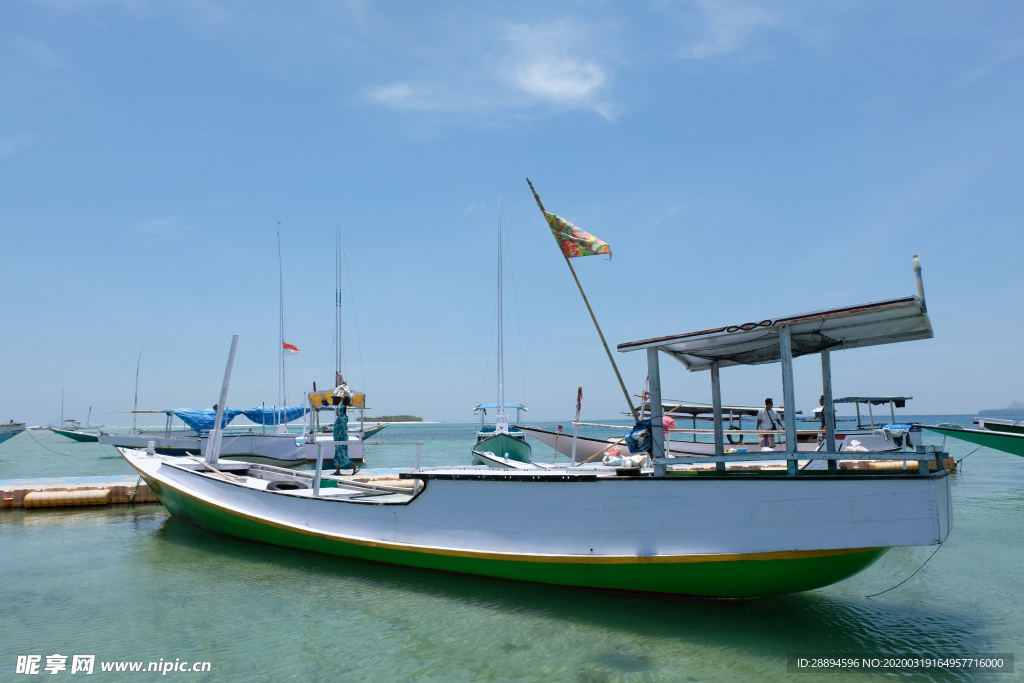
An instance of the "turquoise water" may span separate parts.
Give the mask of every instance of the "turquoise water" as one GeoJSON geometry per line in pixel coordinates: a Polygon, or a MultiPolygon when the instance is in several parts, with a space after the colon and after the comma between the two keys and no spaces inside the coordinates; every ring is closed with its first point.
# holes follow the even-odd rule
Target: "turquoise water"
{"type": "MultiPolygon", "coordinates": [[[[862,574],[830,587],[793,596],[747,601],[712,601],[568,589],[408,569],[306,553],[222,537],[168,516],[159,505],[54,511],[0,510],[3,579],[0,583],[0,680],[13,680],[18,654],[87,654],[103,661],[210,660],[210,673],[168,673],[169,678],[216,681],[615,681],[883,680],[880,673],[787,674],[787,652],[936,653],[1014,652],[1024,640],[1024,598],[1018,586],[1024,559],[1024,459],[983,449],[970,456],[953,479],[955,526],[947,542],[914,578],[882,596],[865,598],[903,581],[929,557],[933,548],[895,549],[862,574]]],[[[0,445],[0,478],[132,473],[107,446],[71,442],[47,432],[23,433],[0,445]]],[[[468,463],[474,425],[389,426],[380,439],[425,441],[424,464],[468,463]]],[[[412,447],[376,447],[367,454],[371,467],[411,465],[412,447]]],[[[910,680],[1020,680],[1023,674],[938,674],[910,676],[910,680]]],[[[95,681],[152,678],[155,674],[97,673],[95,681]]],[[[960,458],[975,447],[949,440],[948,451],[960,458]]],[[[970,423],[964,416],[928,416],[922,420],[970,423]]]]}

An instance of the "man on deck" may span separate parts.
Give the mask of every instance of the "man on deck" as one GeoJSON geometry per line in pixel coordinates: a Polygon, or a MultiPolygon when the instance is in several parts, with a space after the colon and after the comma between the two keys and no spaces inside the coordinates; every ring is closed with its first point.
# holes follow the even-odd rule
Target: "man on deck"
{"type": "MultiPolygon", "coordinates": [[[[773,401],[770,397],[765,400],[765,408],[758,411],[757,416],[756,431],[768,430],[775,431],[779,430],[780,419],[773,409],[773,401]]],[[[769,448],[774,449],[775,445],[775,434],[761,434],[758,445],[762,448],[769,448]]]]}

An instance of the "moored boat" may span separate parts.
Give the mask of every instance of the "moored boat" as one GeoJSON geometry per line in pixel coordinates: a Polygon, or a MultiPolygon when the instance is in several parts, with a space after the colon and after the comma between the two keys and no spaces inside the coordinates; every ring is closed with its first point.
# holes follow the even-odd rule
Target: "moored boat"
{"type": "Polygon", "coordinates": [[[54,433],[79,442],[95,442],[99,441],[100,435],[99,431],[92,432],[81,430],[73,430],[53,428],[50,430],[54,433]]]}
{"type": "Polygon", "coordinates": [[[26,430],[25,424],[11,420],[7,423],[0,423],[0,444],[7,440],[26,430]]]}
{"type": "Polygon", "coordinates": [[[1024,457],[1024,434],[1006,431],[998,431],[991,429],[969,429],[953,424],[945,423],[937,425],[922,425],[923,428],[943,435],[943,436],[956,438],[976,445],[986,447],[1024,457]]]}
{"type": "MultiPolygon", "coordinates": [[[[217,413],[205,462],[121,449],[123,457],[143,477],[170,512],[220,533],[284,546],[394,564],[567,586],[731,598],[757,597],[808,590],[834,583],[861,571],[893,547],[941,544],[953,525],[948,473],[932,447],[937,472],[929,473],[924,457],[916,470],[885,472],[839,472],[836,460],[829,351],[928,338],[933,335],[921,296],[770,320],[729,339],[745,325],[621,344],[619,351],[646,350],[650,393],[650,451],[653,468],[537,467],[491,470],[474,467],[419,468],[401,473],[402,485],[356,483],[315,470],[311,473],[219,459],[221,412],[217,413]],[[780,361],[785,405],[795,405],[792,356],[821,352],[826,416],[825,450],[798,453],[794,414],[785,416],[786,452],[725,453],[718,367],[780,361]],[[679,359],[689,370],[711,370],[715,451],[713,456],[673,457],[664,450],[659,354],[679,359]],[[827,462],[826,470],[809,472],[796,466],[803,460],[827,462]],[[778,459],[786,463],[783,473],[755,466],[778,459]],[[715,463],[711,472],[692,469],[697,461],[715,463]],[[732,463],[747,468],[730,472],[732,463]]],[[[233,341],[219,406],[225,401],[237,339],[233,341]]],[[[899,461],[901,453],[870,453],[871,458],[899,461]]]]}
{"type": "Polygon", "coordinates": [[[940,544],[952,525],[946,471],[925,475],[803,475],[793,478],[764,475],[621,477],[569,468],[535,471],[435,468],[402,474],[414,487],[356,485],[325,476],[317,493],[314,474],[251,464],[221,462],[214,472],[195,462],[120,449],[126,460],[144,478],[171,514],[187,518],[213,531],[260,542],[386,563],[566,586],[737,598],[764,596],[808,590],[839,581],[866,568],[893,546],[940,544]]]}
{"type": "MultiPolygon", "coordinates": [[[[244,416],[263,430],[258,432],[255,428],[233,428],[223,433],[221,455],[243,461],[290,467],[306,464],[307,450],[301,435],[281,430],[287,421],[295,421],[305,413],[302,406],[262,406],[248,410],[227,409],[222,417],[223,427],[227,426],[237,417],[244,416]]],[[[152,441],[156,454],[181,456],[188,454],[204,456],[209,446],[210,433],[214,425],[215,410],[209,409],[172,409],[161,411],[142,410],[133,412],[163,414],[167,415],[165,430],[137,429],[128,434],[103,434],[98,438],[101,443],[118,447],[146,449],[152,441]],[[180,419],[187,428],[173,428],[174,417],[180,419]]]]}

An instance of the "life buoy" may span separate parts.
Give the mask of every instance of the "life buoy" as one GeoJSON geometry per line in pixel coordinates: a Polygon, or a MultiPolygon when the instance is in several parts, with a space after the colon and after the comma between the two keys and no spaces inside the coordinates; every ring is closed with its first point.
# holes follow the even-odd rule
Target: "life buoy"
{"type": "Polygon", "coordinates": [[[728,428],[726,435],[728,439],[730,444],[742,444],[744,441],[744,436],[746,435],[740,434],[738,435],[739,439],[738,441],[733,441],[733,435],[729,434],[728,435],[728,431],[739,430],[739,427],[732,426],[728,428]]]}

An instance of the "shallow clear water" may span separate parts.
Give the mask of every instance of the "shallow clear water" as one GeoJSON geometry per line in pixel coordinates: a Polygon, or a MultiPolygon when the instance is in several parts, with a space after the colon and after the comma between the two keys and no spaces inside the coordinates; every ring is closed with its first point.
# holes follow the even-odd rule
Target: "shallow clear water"
{"type": "MultiPolygon", "coordinates": [[[[498,681],[720,681],[791,680],[786,670],[787,652],[1014,652],[1024,640],[1024,597],[1018,587],[1024,560],[1024,459],[983,449],[970,456],[953,479],[955,526],[948,540],[921,571],[901,587],[874,598],[865,598],[905,580],[932,552],[932,548],[895,549],[862,574],[828,588],[786,597],[746,601],[711,601],[568,589],[402,568],[290,550],[218,536],[167,515],[160,505],[55,511],[0,510],[0,547],[3,551],[0,590],[0,680],[12,680],[17,654],[97,654],[97,660],[208,660],[211,673],[168,674],[193,680],[498,681]]],[[[24,433],[0,445],[0,478],[131,473],[106,446],[74,443],[46,432],[24,433]]],[[[414,425],[388,428],[379,438],[426,441],[424,464],[468,463],[474,425],[414,425]]],[[[376,447],[367,454],[372,467],[411,465],[412,447],[376,447]]],[[[882,679],[882,674],[834,673],[821,679],[882,679]]],[[[97,673],[97,680],[127,680],[155,674],[97,673]]],[[[972,675],[932,674],[911,680],[971,680],[972,675]]],[[[948,440],[947,449],[962,458],[975,447],[948,440]]],[[[973,675],[988,680],[1018,680],[1023,674],[973,675]]],[[[969,423],[963,416],[929,416],[923,420],[969,423]]],[[[819,680],[816,674],[799,674],[797,680],[819,680]]]]}

